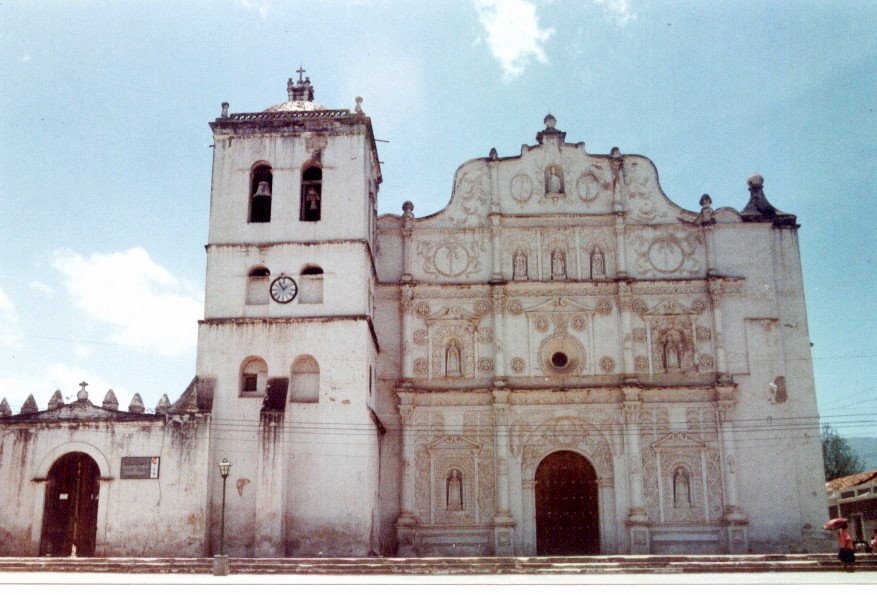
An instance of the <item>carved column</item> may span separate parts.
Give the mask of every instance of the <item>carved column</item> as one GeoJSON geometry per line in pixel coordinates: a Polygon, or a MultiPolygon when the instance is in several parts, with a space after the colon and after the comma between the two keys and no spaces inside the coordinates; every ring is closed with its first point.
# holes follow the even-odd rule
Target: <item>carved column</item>
{"type": "Polygon", "coordinates": [[[713,341],[716,355],[716,369],[720,382],[725,382],[729,381],[727,374],[727,366],[724,342],[721,301],[722,303],[722,283],[720,278],[710,278],[708,284],[709,297],[711,302],[711,309],[713,321],[714,333],[713,341]]]}
{"type": "Polygon", "coordinates": [[[494,519],[494,555],[509,556],[514,555],[514,521],[509,510],[509,472],[508,461],[510,456],[508,434],[508,403],[509,389],[493,389],[494,405],[496,454],[496,515],[494,519]]]}
{"type": "Polygon", "coordinates": [[[628,380],[634,380],[636,373],[634,361],[631,322],[632,288],[630,284],[626,282],[621,282],[616,286],[618,287],[620,318],[620,324],[619,335],[622,339],[623,351],[622,373],[624,378],[628,380]]]}
{"type": "Polygon", "coordinates": [[[403,267],[401,279],[402,283],[410,283],[413,278],[412,274],[413,264],[412,226],[413,216],[413,204],[407,201],[403,206],[404,213],[402,217],[402,259],[403,267]]]}
{"type": "Polygon", "coordinates": [[[622,388],[624,399],[622,406],[625,421],[624,434],[624,442],[628,472],[629,501],[630,509],[626,523],[629,529],[630,545],[630,554],[648,554],[650,550],[650,541],[648,525],[649,519],[644,510],[643,475],[640,428],[639,421],[641,406],[639,395],[641,391],[638,387],[627,386],[622,388]]]}
{"type": "Polygon", "coordinates": [[[626,259],[626,248],[624,222],[624,212],[615,212],[615,229],[616,247],[617,269],[616,278],[620,279],[624,279],[628,278],[626,259]]]}
{"type": "Polygon", "coordinates": [[[402,286],[401,293],[400,307],[401,313],[401,330],[400,353],[402,364],[402,374],[403,382],[409,382],[413,375],[413,360],[411,352],[411,348],[413,320],[413,287],[407,284],[402,286]]]}
{"type": "Polygon", "coordinates": [[[492,267],[491,282],[497,282],[502,281],[502,257],[501,244],[500,215],[497,213],[492,213],[489,215],[490,225],[491,251],[492,255],[492,267]]]}
{"type": "Polygon", "coordinates": [[[537,551],[536,520],[535,489],[536,482],[535,479],[524,479],[522,482],[522,529],[520,533],[522,541],[518,555],[527,555],[531,556],[536,555],[537,551]]]}
{"type": "Polygon", "coordinates": [[[626,248],[624,224],[625,200],[624,194],[625,184],[625,175],[621,153],[617,147],[613,147],[610,154],[610,166],[612,173],[613,202],[612,207],[615,217],[616,258],[617,268],[616,278],[627,278],[626,248]]]}
{"type": "Polygon", "coordinates": [[[492,316],[494,340],[494,368],[495,379],[497,384],[502,385],[505,383],[507,376],[505,351],[504,347],[505,343],[505,298],[503,286],[495,284],[492,288],[492,316]]]}
{"type": "Polygon", "coordinates": [[[718,400],[716,404],[716,408],[721,446],[722,470],[725,492],[725,500],[724,513],[722,519],[727,528],[726,541],[726,549],[728,553],[745,553],[748,548],[747,526],[748,522],[745,514],[739,506],[739,499],[736,475],[736,454],[732,435],[733,429],[731,418],[731,414],[736,404],[733,393],[736,387],[728,386],[716,388],[718,400]]]}
{"type": "Polygon", "coordinates": [[[400,512],[397,522],[397,532],[399,547],[399,554],[405,556],[414,554],[413,549],[416,521],[414,514],[415,504],[415,448],[414,441],[416,428],[411,428],[414,406],[405,402],[412,397],[399,393],[400,402],[399,408],[402,437],[402,459],[400,497],[400,512]]]}

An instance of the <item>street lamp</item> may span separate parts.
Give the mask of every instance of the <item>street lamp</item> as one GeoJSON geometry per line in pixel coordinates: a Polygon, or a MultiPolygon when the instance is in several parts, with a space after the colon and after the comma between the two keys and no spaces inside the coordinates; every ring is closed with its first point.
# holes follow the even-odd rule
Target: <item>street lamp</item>
{"type": "Polygon", "coordinates": [[[225,554],[224,549],[225,513],[226,487],[227,479],[230,472],[231,464],[226,457],[218,465],[220,474],[223,480],[221,514],[220,545],[220,554],[214,558],[214,563],[213,574],[216,576],[223,576],[228,575],[229,571],[228,566],[228,558],[225,554]]]}

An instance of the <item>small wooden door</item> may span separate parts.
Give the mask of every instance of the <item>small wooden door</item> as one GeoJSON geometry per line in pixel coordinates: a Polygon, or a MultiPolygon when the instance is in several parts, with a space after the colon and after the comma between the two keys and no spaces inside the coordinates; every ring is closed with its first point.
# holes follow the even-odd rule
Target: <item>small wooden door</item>
{"type": "Polygon", "coordinates": [[[95,549],[99,487],[99,468],[92,458],[82,453],[70,453],[57,460],[49,471],[46,491],[42,532],[40,548],[40,555],[57,556],[70,556],[75,544],[77,556],[93,556],[95,549]]]}
{"type": "Polygon", "coordinates": [[[540,464],[536,472],[535,500],[536,504],[537,555],[594,555],[600,553],[598,496],[596,472],[591,464],[582,456],[570,451],[560,451],[547,456],[540,464]]]}

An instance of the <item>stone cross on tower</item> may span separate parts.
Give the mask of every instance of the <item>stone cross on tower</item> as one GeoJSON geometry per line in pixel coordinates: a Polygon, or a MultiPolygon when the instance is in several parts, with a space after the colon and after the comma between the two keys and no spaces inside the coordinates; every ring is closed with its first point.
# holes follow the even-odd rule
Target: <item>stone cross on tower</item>
{"type": "Polygon", "coordinates": [[[84,381],[78,385],[82,388],[77,394],[77,401],[84,401],[88,400],[88,393],[85,388],[89,384],[84,381]]]}
{"type": "Polygon", "coordinates": [[[313,101],[314,95],[314,89],[310,82],[309,77],[302,78],[302,75],[306,72],[301,65],[297,71],[299,78],[296,84],[291,77],[287,80],[288,101],[313,101]]]}

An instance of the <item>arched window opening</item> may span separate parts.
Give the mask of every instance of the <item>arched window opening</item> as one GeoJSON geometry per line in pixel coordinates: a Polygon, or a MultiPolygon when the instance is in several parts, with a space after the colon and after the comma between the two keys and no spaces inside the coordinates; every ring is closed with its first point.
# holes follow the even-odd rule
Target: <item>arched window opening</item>
{"type": "Polygon", "coordinates": [[[257,357],[246,359],[241,367],[240,390],[240,397],[261,397],[265,394],[267,383],[268,369],[265,361],[257,357]]]}
{"type": "Polygon", "coordinates": [[[264,305],[269,303],[269,288],[270,270],[264,267],[259,266],[252,269],[248,275],[247,281],[246,304],[251,305],[264,305]]]}
{"type": "Polygon", "coordinates": [[[300,303],[323,303],[323,269],[315,265],[308,265],[303,268],[300,274],[300,288],[299,299],[300,303]]]}
{"type": "Polygon", "coordinates": [[[319,400],[319,366],[316,360],[310,355],[300,355],[294,362],[292,368],[292,377],[290,401],[301,403],[317,403],[319,400]]]}
{"type": "Polygon", "coordinates": [[[304,170],[302,176],[301,193],[300,216],[300,221],[320,221],[321,217],[322,169],[316,166],[311,166],[304,170]]]}
{"type": "Polygon", "coordinates": [[[248,221],[252,223],[270,222],[271,218],[271,201],[273,177],[270,166],[266,165],[259,165],[252,170],[251,178],[250,193],[249,216],[248,221]]]}

